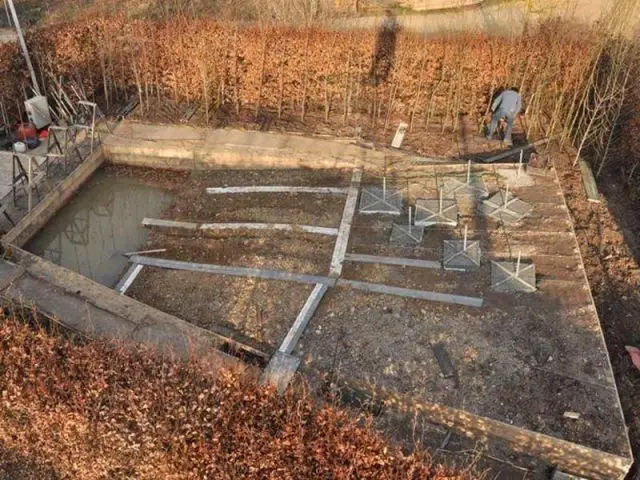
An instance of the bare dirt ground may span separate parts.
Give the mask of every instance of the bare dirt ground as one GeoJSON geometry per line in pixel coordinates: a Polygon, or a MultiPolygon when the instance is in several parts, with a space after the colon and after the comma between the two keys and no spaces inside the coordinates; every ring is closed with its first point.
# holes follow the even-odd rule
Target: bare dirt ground
{"type": "Polygon", "coordinates": [[[614,173],[604,177],[598,182],[603,196],[603,204],[588,203],[582,186],[579,170],[571,167],[571,159],[567,156],[557,158],[556,163],[561,175],[561,180],[575,226],[578,239],[607,344],[633,449],[637,456],[640,447],[640,372],[633,366],[624,345],[640,345],[640,272],[639,262],[640,257],[640,200],[637,189],[631,188],[614,173]]]}
{"type": "MultiPolygon", "coordinates": [[[[410,399],[426,399],[618,454],[624,454],[623,428],[617,417],[613,380],[608,374],[606,356],[581,270],[569,219],[554,175],[547,171],[531,169],[526,175],[529,180],[511,191],[535,206],[534,212],[516,228],[476,215],[477,201],[462,202],[461,222],[470,226],[470,238],[481,241],[484,264],[476,273],[461,273],[385,266],[346,264],[343,278],[432,291],[485,298],[487,306],[481,309],[356,292],[342,287],[330,290],[297,348],[309,368],[329,376],[310,377],[313,387],[322,389],[325,383],[346,380],[358,385],[382,387],[410,399]],[[519,252],[536,262],[539,291],[534,294],[498,295],[489,289],[489,258],[512,258],[519,252]],[[430,346],[434,343],[444,343],[457,371],[455,378],[443,378],[430,346]],[[579,411],[582,419],[573,422],[563,417],[564,411],[579,411]]],[[[208,329],[223,325],[273,349],[282,341],[309,294],[311,286],[280,282],[227,277],[145,268],[128,293],[135,298],[208,329]]],[[[218,171],[192,174],[146,173],[150,182],[155,178],[174,191],[176,200],[162,217],[182,221],[279,221],[338,227],[345,197],[309,195],[229,195],[222,198],[204,193],[207,186],[275,184],[346,186],[351,172],[279,171],[218,171]]],[[[253,267],[327,275],[335,238],[295,234],[263,235],[240,233],[197,235],[156,230],[142,248],[167,248],[160,257],[194,262],[253,267]]],[[[443,239],[462,237],[462,228],[430,229],[419,247],[392,247],[387,242],[393,222],[407,218],[358,215],[355,220],[349,252],[439,260],[443,239]]],[[[434,195],[441,180],[430,166],[390,178],[390,186],[410,185],[410,199],[434,195]]],[[[493,192],[505,185],[497,167],[482,174],[486,186],[493,192]]],[[[365,184],[379,184],[381,179],[365,176],[365,184]]],[[[123,169],[121,174],[137,174],[134,169],[123,169]]]]}
{"type": "MultiPolygon", "coordinates": [[[[227,277],[145,268],[129,292],[133,297],[206,328],[218,323],[238,330],[259,342],[277,349],[313,287],[285,282],[227,277]]],[[[261,222],[290,223],[338,228],[344,205],[344,196],[300,194],[207,195],[206,187],[254,185],[300,185],[345,186],[352,172],[330,171],[217,171],[206,173],[195,172],[182,183],[173,205],[164,213],[163,218],[184,221],[211,222],[261,222]]],[[[202,263],[239,266],[324,275],[328,273],[335,237],[297,233],[231,232],[199,234],[156,230],[152,232],[144,249],[166,248],[163,258],[202,263]]]]}
{"type": "MultiPolygon", "coordinates": [[[[239,115],[232,109],[226,107],[210,113],[208,121],[202,107],[198,108],[192,116],[185,118],[185,113],[190,112],[193,105],[186,103],[176,103],[166,98],[159,101],[151,99],[149,109],[142,110],[138,107],[129,118],[150,123],[169,124],[183,123],[212,128],[233,128],[319,136],[330,138],[342,137],[358,141],[364,146],[381,148],[389,147],[400,121],[406,121],[406,118],[392,118],[386,126],[384,118],[373,121],[369,115],[355,113],[351,114],[348,121],[343,121],[342,115],[331,115],[327,122],[322,112],[309,112],[303,121],[293,112],[285,111],[281,118],[274,112],[264,110],[256,117],[255,112],[241,109],[239,115]]],[[[453,133],[451,121],[447,121],[446,129],[439,125],[441,119],[432,119],[427,126],[424,118],[417,118],[405,135],[402,150],[412,154],[430,157],[465,160],[489,157],[504,151],[505,147],[499,140],[488,141],[481,125],[467,115],[461,115],[458,119],[459,128],[453,133]]],[[[518,120],[514,127],[513,140],[515,145],[526,144],[526,120],[518,120]]]]}
{"type": "MultiPolygon", "coordinates": [[[[578,240],[612,362],[633,448],[637,452],[640,444],[640,406],[636,394],[640,381],[640,374],[632,365],[624,349],[627,344],[640,344],[640,327],[638,323],[640,271],[638,267],[640,228],[640,201],[636,192],[614,175],[599,181],[605,201],[600,206],[587,202],[581,183],[579,170],[570,168],[570,158],[554,150],[553,156],[576,230],[578,240]]],[[[461,159],[503,151],[499,142],[489,143],[477,134],[475,125],[468,125],[466,132],[442,135],[440,127],[427,134],[408,134],[405,147],[425,156],[448,156],[461,159]]],[[[375,241],[362,241],[361,237],[374,234],[384,237],[392,222],[384,221],[381,225],[367,224],[372,220],[364,219],[354,225],[353,251],[375,254],[437,258],[439,249],[431,247],[428,237],[420,248],[389,249],[375,241]]],[[[216,124],[245,127],[242,122],[249,119],[251,128],[287,131],[291,129],[305,134],[350,137],[355,135],[354,125],[324,124],[320,119],[296,126],[294,122],[279,122],[269,116],[256,122],[248,116],[243,120],[219,119],[216,124]]],[[[535,235],[529,241],[537,245],[538,253],[552,255],[570,255],[574,247],[568,242],[551,240],[541,226],[537,225],[535,235]]],[[[195,246],[199,241],[186,242],[182,254],[177,248],[171,252],[175,257],[195,261],[199,258],[220,263],[227,255],[214,246],[213,253],[198,252],[195,246]]],[[[311,272],[324,265],[325,254],[330,255],[330,245],[316,253],[308,246],[316,242],[309,242],[306,247],[309,261],[296,264],[297,271],[311,272]]],[[[365,298],[364,316],[373,314],[370,309],[379,306],[384,316],[393,321],[404,307],[391,304],[379,305],[365,298]]],[[[526,246],[527,240],[514,233],[508,238],[498,235],[493,239],[496,250],[512,252],[514,243],[526,246]]],[[[394,131],[368,133],[366,125],[363,129],[364,141],[378,145],[388,145],[394,131]]],[[[344,272],[361,277],[384,278],[390,274],[349,266],[344,272]]],[[[234,252],[246,246],[226,237],[215,240],[223,251],[234,252]]],[[[279,206],[277,202],[260,206],[264,210],[246,211],[251,214],[245,218],[254,222],[270,208],[275,212],[279,206]]],[[[275,340],[285,330],[263,333],[264,327],[254,327],[260,338],[275,340]]],[[[249,177],[239,178],[237,184],[256,184],[256,172],[246,172],[249,177]]],[[[256,243],[248,248],[256,253],[262,248],[264,239],[251,238],[243,240],[256,243]]],[[[395,180],[402,185],[408,178],[423,175],[418,168],[395,180]]],[[[338,207],[332,215],[314,217],[318,222],[325,218],[327,227],[340,214],[338,207]]],[[[233,181],[220,178],[208,180],[211,186],[233,185],[233,181]]],[[[282,245],[281,255],[291,257],[298,247],[282,245]]],[[[572,278],[572,268],[568,265],[560,270],[565,281],[572,278]]],[[[303,213],[291,212],[291,222],[304,218],[306,206],[302,206],[303,213]]],[[[524,143],[522,128],[516,126],[516,143],[524,143]]],[[[349,172],[344,172],[335,184],[347,185],[349,172]]],[[[191,319],[205,319],[207,312],[192,312],[191,319]]],[[[220,218],[243,219],[233,213],[224,213],[220,218]]],[[[254,323],[260,325],[258,308],[248,315],[258,319],[254,323]]],[[[241,255],[236,255],[230,263],[242,264],[241,255]]],[[[259,261],[269,262],[270,255],[259,255],[259,261]]],[[[542,361],[545,354],[544,347],[536,354],[542,361]]],[[[193,211],[205,214],[207,207],[199,207],[193,211]]],[[[286,183],[287,176],[282,176],[274,183],[286,183]]],[[[297,311],[297,307],[292,307],[287,322],[297,311]]],[[[292,178],[290,184],[300,184],[301,178],[292,178]]],[[[331,181],[330,177],[313,184],[319,185],[331,181]]],[[[264,263],[272,268],[279,268],[277,263],[264,263]]],[[[304,302],[305,293],[300,293],[299,301],[304,302]]],[[[554,206],[539,218],[556,210],[554,206]]],[[[159,249],[167,246],[157,241],[159,249]]],[[[242,328],[248,328],[246,324],[236,323],[242,328]]],[[[416,314],[419,319],[422,314],[418,308],[416,314]]],[[[470,350],[467,359],[476,354],[470,350]]],[[[548,285],[554,287],[552,276],[548,285]]],[[[269,183],[268,177],[264,180],[258,183],[269,183]]],[[[342,314],[352,315],[350,309],[342,314]]],[[[543,272],[542,283],[547,281],[543,272]]],[[[190,199],[197,203],[196,195],[190,199]]],[[[587,373],[592,367],[585,365],[587,373]]]]}

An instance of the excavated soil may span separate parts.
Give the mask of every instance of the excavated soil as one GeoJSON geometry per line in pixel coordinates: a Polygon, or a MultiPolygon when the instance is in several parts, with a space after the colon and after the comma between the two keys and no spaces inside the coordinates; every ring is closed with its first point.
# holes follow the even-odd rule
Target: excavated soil
{"type": "MultiPolygon", "coordinates": [[[[128,293],[132,297],[205,328],[220,325],[234,329],[260,343],[275,349],[283,339],[311,291],[311,286],[287,282],[211,275],[188,272],[145,268],[128,293]]],[[[231,171],[195,172],[182,179],[173,204],[162,214],[163,219],[200,222],[249,222],[288,223],[339,228],[345,196],[306,194],[267,194],[207,195],[206,187],[265,185],[346,186],[350,180],[351,172],[331,171],[267,171],[231,171]]],[[[336,237],[292,232],[273,232],[239,231],[195,233],[188,231],[153,230],[142,249],[167,249],[159,257],[190,262],[276,270],[327,276],[336,237]]]]}
{"type": "MultiPolygon", "coordinates": [[[[477,215],[478,200],[461,201],[460,221],[469,226],[469,239],[480,241],[484,259],[481,268],[471,273],[346,263],[342,278],[485,299],[482,309],[359,292],[345,287],[330,289],[297,347],[314,387],[343,382],[386,389],[412,401],[420,399],[447,405],[616,454],[625,454],[624,427],[619,420],[615,389],[570,222],[553,170],[529,169],[526,182],[509,190],[535,207],[530,216],[516,226],[506,226],[490,218],[477,215]],[[538,292],[531,294],[500,294],[490,290],[490,259],[513,259],[519,254],[536,262],[538,292]],[[434,342],[443,344],[455,367],[456,376],[444,379],[431,347],[434,342]],[[569,410],[581,413],[577,421],[562,415],[569,410]]],[[[201,326],[224,325],[270,347],[277,349],[311,291],[310,285],[145,268],[128,293],[135,298],[201,326]]],[[[170,220],[204,222],[276,222],[339,227],[345,196],[266,194],[215,196],[205,194],[205,187],[273,184],[347,186],[352,172],[270,171],[199,172],[186,177],[159,176],[174,192],[176,201],[162,216],[170,220]]],[[[161,258],[327,275],[336,237],[287,233],[230,232],[202,235],[185,232],[155,230],[141,249],[165,248],[161,258]]],[[[439,260],[444,239],[462,239],[463,228],[430,228],[418,247],[394,247],[388,241],[393,222],[406,222],[405,214],[399,217],[356,215],[348,252],[439,260]]],[[[408,180],[412,197],[434,195],[434,177],[429,173],[412,172],[411,177],[398,175],[391,183],[398,187],[408,180]]],[[[482,175],[491,192],[505,186],[496,168],[482,175]]],[[[365,176],[364,183],[378,186],[380,179],[365,176]]]]}
{"type": "Polygon", "coordinates": [[[588,201],[582,186],[580,171],[571,166],[572,159],[565,155],[558,155],[555,161],[566,197],[588,276],[610,355],[623,410],[628,427],[632,447],[637,455],[640,449],[640,371],[634,367],[624,347],[628,345],[640,346],[640,246],[640,195],[637,186],[629,185],[614,168],[597,180],[602,196],[602,203],[596,204],[588,201]]]}

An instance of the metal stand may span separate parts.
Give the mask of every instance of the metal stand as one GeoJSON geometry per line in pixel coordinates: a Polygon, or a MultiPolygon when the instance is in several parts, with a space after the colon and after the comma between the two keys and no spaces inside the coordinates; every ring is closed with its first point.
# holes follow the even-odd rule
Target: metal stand
{"type": "Polygon", "coordinates": [[[488,193],[481,175],[472,176],[471,167],[472,162],[468,161],[467,165],[466,178],[463,180],[460,175],[445,177],[443,183],[444,194],[448,196],[469,196],[478,198],[486,196],[488,193]]]}
{"type": "Polygon", "coordinates": [[[468,226],[465,226],[463,241],[457,240],[445,240],[443,248],[443,266],[445,270],[464,271],[470,271],[480,267],[481,255],[480,242],[476,241],[468,242],[468,226]]]}
{"type": "Polygon", "coordinates": [[[492,261],[491,278],[492,289],[502,292],[523,292],[530,293],[536,291],[536,281],[535,264],[530,262],[523,264],[521,260],[521,253],[519,253],[516,262],[502,262],[492,261]]]}
{"type": "Polygon", "coordinates": [[[409,207],[408,225],[398,224],[393,225],[389,243],[395,246],[413,246],[418,245],[422,242],[424,234],[424,227],[414,225],[412,215],[413,211],[411,207],[409,207]]]}
{"type": "Polygon", "coordinates": [[[0,131],[3,135],[7,135],[9,132],[9,122],[8,117],[5,106],[1,101],[0,104],[0,131]]]}
{"type": "Polygon", "coordinates": [[[444,199],[442,189],[440,189],[438,199],[420,200],[416,201],[416,212],[415,225],[427,227],[437,225],[457,226],[458,222],[458,206],[455,199],[444,199]]]}
{"type": "MultiPolygon", "coordinates": [[[[79,129],[85,130],[91,139],[91,153],[93,153],[96,140],[96,138],[99,145],[102,141],[99,130],[97,128],[98,122],[104,121],[104,123],[109,133],[113,133],[113,130],[109,124],[106,117],[99,107],[96,103],[81,99],[78,101],[79,111],[76,120],[76,127],[79,129]]],[[[80,98],[79,94],[76,91],[76,95],[80,98]]]]}
{"type": "MultiPolygon", "coordinates": [[[[12,169],[12,190],[14,206],[17,206],[17,189],[20,188],[24,190],[26,194],[30,197],[30,193],[31,187],[35,189],[39,201],[40,199],[40,194],[37,186],[37,182],[33,182],[33,180],[25,168],[20,159],[19,155],[15,153],[13,154],[12,169]],[[27,186],[25,188],[25,182],[27,186]]],[[[28,161],[31,163],[31,159],[28,161]]]]}
{"type": "Polygon", "coordinates": [[[84,161],[76,143],[76,132],[73,127],[68,127],[50,126],[47,140],[47,148],[46,159],[47,157],[46,172],[47,176],[50,176],[50,168],[52,164],[61,163],[63,166],[63,172],[68,173],[72,155],[76,155],[80,162],[84,161]]]}
{"type": "Polygon", "coordinates": [[[530,214],[533,209],[532,206],[509,193],[509,185],[507,184],[504,192],[500,191],[496,193],[481,204],[479,209],[482,214],[489,216],[501,222],[506,225],[511,225],[517,223],[530,214]]]}
{"type": "Polygon", "coordinates": [[[386,183],[386,177],[384,177],[382,188],[378,187],[365,187],[362,192],[360,201],[359,214],[377,214],[400,215],[402,210],[403,202],[403,197],[402,190],[398,189],[388,189],[386,183]]]}
{"type": "MultiPolygon", "coordinates": [[[[99,108],[96,103],[83,100],[78,101],[79,108],[78,117],[77,119],[76,128],[84,130],[90,135],[91,143],[91,152],[93,154],[96,135],[96,121],[99,108]]],[[[100,139],[98,136],[98,140],[100,143],[100,139]]]]}

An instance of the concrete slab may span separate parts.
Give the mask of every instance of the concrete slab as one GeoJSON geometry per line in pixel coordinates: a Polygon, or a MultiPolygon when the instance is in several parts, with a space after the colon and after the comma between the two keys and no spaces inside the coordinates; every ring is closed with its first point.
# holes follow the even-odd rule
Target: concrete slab
{"type": "Polygon", "coordinates": [[[481,249],[479,241],[449,240],[445,240],[443,244],[443,267],[445,270],[464,271],[470,271],[480,267],[481,259],[481,249]]]}
{"type": "Polygon", "coordinates": [[[387,265],[395,265],[405,267],[440,269],[441,267],[440,262],[409,258],[404,258],[356,254],[347,254],[345,257],[346,260],[351,262],[376,264],[387,265]]]}
{"type": "MultiPolygon", "coordinates": [[[[470,433],[473,423],[485,434],[496,435],[567,470],[598,478],[620,475],[631,462],[626,433],[602,332],[584,274],[579,252],[566,209],[561,206],[562,194],[554,175],[533,177],[534,185],[514,188],[512,194],[535,209],[520,223],[505,229],[492,218],[477,216],[477,202],[472,198],[464,210],[469,239],[477,243],[481,256],[480,265],[465,273],[373,263],[350,263],[345,269],[344,278],[403,288],[427,288],[485,298],[481,310],[453,304],[424,303],[418,298],[395,297],[379,289],[359,292],[331,289],[311,325],[300,340],[304,347],[295,353],[305,356],[305,367],[326,371],[331,368],[336,345],[340,345],[340,380],[351,381],[367,391],[384,392],[385,403],[418,406],[432,417],[470,433]],[[515,256],[521,250],[536,267],[523,263],[522,279],[536,287],[536,291],[506,294],[492,289],[490,260],[515,256]],[[429,346],[442,343],[455,367],[458,383],[445,378],[429,346]],[[578,421],[564,418],[566,410],[580,413],[578,421]]],[[[392,224],[388,220],[360,215],[354,224],[351,251],[373,256],[441,258],[445,240],[463,243],[463,228],[430,228],[419,246],[405,247],[387,244],[392,224]]],[[[434,179],[452,173],[447,167],[431,166],[420,171],[412,170],[410,192],[435,191],[434,179]]],[[[500,179],[489,169],[485,185],[493,192],[500,188],[500,179]]],[[[514,201],[514,213],[521,216],[530,210],[514,201]]],[[[504,199],[500,194],[493,201],[500,204],[504,199]]],[[[460,250],[459,243],[453,245],[452,252],[460,250]]],[[[462,166],[458,167],[457,174],[464,175],[462,166]]]]}
{"type": "Polygon", "coordinates": [[[359,210],[359,214],[375,214],[398,215],[402,214],[403,202],[403,195],[402,190],[388,188],[367,186],[362,188],[359,210]]]}
{"type": "Polygon", "coordinates": [[[283,352],[277,351],[271,359],[263,373],[262,378],[262,383],[269,385],[274,386],[280,394],[284,393],[292,380],[301,362],[300,358],[283,352]]]}
{"type": "Polygon", "coordinates": [[[133,139],[142,139],[148,141],[190,142],[198,142],[204,140],[209,130],[195,128],[190,126],[172,125],[148,125],[140,123],[130,122],[121,122],[117,128],[117,134],[119,137],[133,139]]]}
{"type": "Polygon", "coordinates": [[[185,126],[155,125],[129,122],[125,120],[115,129],[115,135],[106,138],[104,144],[106,157],[114,163],[172,169],[261,168],[352,168],[358,164],[368,170],[381,171],[390,158],[407,160],[413,157],[400,151],[378,150],[360,147],[354,139],[348,141],[277,133],[228,129],[208,130],[185,126]]]}
{"type": "Polygon", "coordinates": [[[500,262],[492,261],[491,276],[491,281],[492,289],[501,292],[525,292],[529,293],[537,291],[536,282],[535,264],[531,262],[521,262],[518,266],[518,262],[500,262]]]}
{"type": "Polygon", "coordinates": [[[497,168],[497,174],[511,187],[526,187],[533,186],[535,182],[534,178],[525,171],[524,165],[521,169],[505,168],[497,168]]]}
{"type": "Polygon", "coordinates": [[[132,264],[125,275],[118,283],[115,288],[116,291],[124,295],[133,283],[135,279],[143,269],[143,265],[136,264],[132,264]]]}
{"type": "Polygon", "coordinates": [[[91,337],[123,340],[133,342],[144,342],[155,347],[161,352],[187,359],[193,357],[210,358],[212,369],[222,368],[247,369],[242,362],[217,350],[225,343],[235,344],[238,349],[265,356],[269,355],[250,345],[245,345],[231,338],[233,332],[227,332],[227,336],[198,328],[191,324],[122,295],[113,290],[98,284],[76,273],[45,261],[14,246],[12,254],[18,265],[26,272],[4,291],[13,300],[28,305],[33,305],[43,312],[53,317],[65,327],[91,337]]]}
{"type": "Polygon", "coordinates": [[[512,194],[503,191],[499,191],[484,201],[479,207],[479,212],[484,215],[491,217],[506,225],[511,225],[516,224],[521,221],[533,212],[533,206],[519,199],[512,194]]]}
{"type": "MultiPolygon", "coordinates": [[[[390,399],[426,413],[430,419],[473,435],[498,437],[517,449],[524,449],[566,469],[596,478],[621,477],[632,461],[611,368],[596,311],[591,298],[566,207],[547,202],[557,185],[552,177],[533,177],[534,185],[517,188],[518,198],[537,209],[515,228],[496,228],[492,218],[472,218],[468,223],[484,252],[490,253],[517,245],[527,245],[541,280],[537,291],[524,295],[506,295],[493,291],[489,282],[491,264],[484,263],[475,271],[465,273],[464,281],[454,272],[365,263],[346,264],[341,281],[321,279],[344,288],[331,289],[309,324],[320,323],[323,329],[308,328],[301,338],[305,362],[322,371],[330,369],[336,345],[344,346],[339,373],[364,383],[367,389],[383,388],[390,399]],[[436,359],[427,349],[434,343],[442,344],[454,366],[459,383],[455,389],[442,376],[436,359]],[[581,419],[568,421],[562,414],[567,411],[579,412],[581,419]],[[425,291],[420,288],[432,288],[438,292],[425,291]]],[[[251,157],[250,166],[271,164],[305,166],[353,164],[359,156],[375,166],[380,153],[366,154],[348,145],[336,146],[327,153],[314,150],[327,146],[312,139],[267,143],[264,150],[240,145],[215,145],[175,135],[170,149],[162,140],[127,139],[120,152],[121,160],[140,151],[143,159],[132,163],[159,166],[156,158],[164,158],[169,166],[243,166],[242,160],[251,157]],[[334,152],[344,152],[344,159],[333,158],[334,152]],[[298,146],[307,149],[295,159],[298,146]],[[295,145],[290,152],[277,151],[295,145]]],[[[87,284],[39,262],[22,265],[31,280],[45,281],[97,308],[132,323],[131,338],[185,345],[180,338],[194,336],[199,353],[225,341],[214,332],[206,332],[106,289],[87,284]]],[[[359,252],[391,257],[408,256],[407,250],[388,245],[390,225],[374,217],[362,216],[355,218],[349,244],[359,252]]],[[[455,235],[451,228],[433,228],[420,245],[411,247],[413,256],[438,259],[444,241],[455,235]]],[[[295,358],[284,358],[282,372],[289,377],[300,366],[295,358]]],[[[47,287],[37,282],[28,286],[25,274],[16,276],[31,293],[47,287]]],[[[457,172],[451,166],[430,167],[429,175],[457,172]]],[[[499,187],[488,174],[485,183],[492,192],[499,187]]],[[[515,216],[527,211],[514,202],[515,216]]],[[[74,309],[82,313],[85,304],[79,301],[74,309]]],[[[251,136],[252,145],[261,146],[257,136],[251,136]]],[[[231,138],[223,132],[214,134],[223,140],[231,138]]],[[[71,303],[63,313],[72,315],[71,303]]],[[[392,167],[399,170],[403,164],[398,161],[392,167]]],[[[291,356],[300,358],[300,349],[291,356]]]]}
{"type": "Polygon", "coordinates": [[[25,273],[25,269],[17,265],[10,263],[6,261],[0,261],[0,291],[7,288],[25,273]]]}
{"type": "Polygon", "coordinates": [[[466,176],[448,176],[442,179],[442,185],[443,195],[448,198],[459,197],[466,197],[481,198],[487,195],[488,191],[484,183],[482,175],[473,173],[468,179],[466,176]]]}
{"type": "Polygon", "coordinates": [[[359,167],[353,170],[351,183],[345,204],[337,238],[331,260],[330,269],[330,276],[338,278],[342,273],[344,259],[348,246],[358,198],[362,176],[362,171],[359,167]]]}
{"type": "Polygon", "coordinates": [[[458,223],[458,205],[456,200],[452,199],[427,199],[416,201],[416,212],[415,223],[416,225],[425,227],[441,225],[446,226],[456,226],[458,223]]]}
{"type": "Polygon", "coordinates": [[[308,298],[287,335],[280,346],[279,351],[283,353],[291,354],[295,348],[296,345],[314,314],[328,289],[328,286],[323,284],[316,284],[312,292],[308,298]]]}
{"type": "Polygon", "coordinates": [[[391,235],[389,239],[389,244],[393,246],[398,246],[402,247],[420,245],[422,242],[424,235],[424,226],[410,225],[394,224],[392,228],[391,235]]]}

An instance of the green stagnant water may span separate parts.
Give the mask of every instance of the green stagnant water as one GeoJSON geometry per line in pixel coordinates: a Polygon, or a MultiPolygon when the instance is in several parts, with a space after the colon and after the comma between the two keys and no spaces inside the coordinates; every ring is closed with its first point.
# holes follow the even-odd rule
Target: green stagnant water
{"type": "Polygon", "coordinates": [[[163,189],[143,184],[135,178],[115,175],[117,174],[100,170],[80,189],[74,197],[34,238],[26,247],[27,250],[45,259],[79,273],[108,287],[114,287],[128,268],[128,262],[123,253],[134,251],[144,245],[148,231],[140,226],[144,217],[158,217],[168,206],[172,200],[171,194],[163,189]]]}

